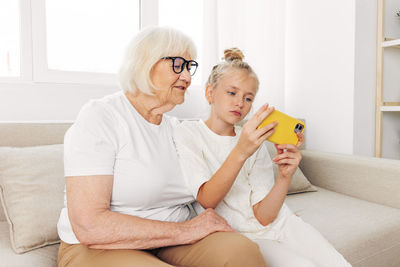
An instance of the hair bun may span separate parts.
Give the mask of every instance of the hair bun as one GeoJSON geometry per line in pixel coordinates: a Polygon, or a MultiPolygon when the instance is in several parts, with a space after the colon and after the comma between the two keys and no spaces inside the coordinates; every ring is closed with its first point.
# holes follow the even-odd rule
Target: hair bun
{"type": "Polygon", "coordinates": [[[238,60],[241,61],[243,60],[244,56],[241,50],[237,48],[232,48],[224,50],[224,57],[222,59],[229,62],[230,61],[238,60]]]}

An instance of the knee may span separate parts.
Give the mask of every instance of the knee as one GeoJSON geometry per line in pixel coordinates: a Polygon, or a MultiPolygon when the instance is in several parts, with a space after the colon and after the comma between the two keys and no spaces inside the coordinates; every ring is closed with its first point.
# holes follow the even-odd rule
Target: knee
{"type": "Polygon", "coordinates": [[[222,259],[223,261],[222,266],[236,267],[249,266],[259,266],[265,267],[266,265],[264,258],[257,244],[252,241],[246,237],[240,234],[236,233],[232,233],[226,241],[227,248],[222,259]]]}

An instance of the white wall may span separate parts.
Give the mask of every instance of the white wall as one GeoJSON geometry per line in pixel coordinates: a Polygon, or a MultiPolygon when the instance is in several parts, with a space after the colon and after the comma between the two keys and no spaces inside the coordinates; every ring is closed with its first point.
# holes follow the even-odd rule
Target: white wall
{"type": "Polygon", "coordinates": [[[90,99],[102,97],[104,95],[112,93],[118,90],[117,86],[113,87],[109,86],[98,86],[90,85],[68,84],[30,83],[0,83],[0,121],[57,120],[74,120],[83,104],[90,99]]]}
{"type": "Polygon", "coordinates": [[[299,1],[295,0],[286,0],[286,23],[285,72],[285,103],[286,111],[294,116],[306,118],[306,128],[307,148],[317,150],[351,154],[353,150],[354,116],[354,81],[355,73],[354,69],[355,47],[355,0],[324,1],[314,0],[299,1]]]}
{"type": "Polygon", "coordinates": [[[373,156],[375,151],[375,112],[376,90],[376,49],[377,35],[376,31],[377,27],[377,0],[356,0],[356,8],[355,19],[356,23],[355,40],[355,62],[354,107],[354,120],[353,125],[354,129],[353,138],[353,154],[368,156],[373,156]]]}

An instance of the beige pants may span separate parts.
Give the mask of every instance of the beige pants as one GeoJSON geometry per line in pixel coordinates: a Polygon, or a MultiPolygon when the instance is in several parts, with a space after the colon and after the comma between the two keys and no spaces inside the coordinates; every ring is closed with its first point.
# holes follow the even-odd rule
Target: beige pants
{"type": "Polygon", "coordinates": [[[137,266],[141,267],[156,266],[172,266],[203,267],[235,266],[242,267],[249,266],[253,267],[266,266],[264,259],[257,245],[245,237],[237,233],[221,232],[217,232],[208,236],[194,244],[168,247],[150,251],[144,250],[112,250],[90,249],[80,244],[70,245],[61,241],[58,257],[58,266],[62,267],[66,266],[71,267],[79,266],[90,267],[114,267],[137,266]]]}

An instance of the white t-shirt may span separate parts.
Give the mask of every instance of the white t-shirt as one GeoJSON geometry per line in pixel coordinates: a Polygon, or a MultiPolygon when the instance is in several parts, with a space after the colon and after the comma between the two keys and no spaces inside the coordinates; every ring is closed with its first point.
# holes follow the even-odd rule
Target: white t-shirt
{"type": "MultiPolygon", "coordinates": [[[[124,93],[121,91],[97,100],[92,100],[82,108],[75,123],[67,132],[64,139],[64,162],[65,176],[114,175],[110,210],[117,212],[154,220],[177,222],[189,219],[190,210],[185,204],[195,200],[185,184],[179,164],[175,145],[173,139],[173,126],[179,123],[177,119],[163,115],[162,121],[160,125],[151,124],[142,117],[131,104],[124,93]]],[[[65,242],[71,244],[79,243],[72,230],[68,217],[67,204],[65,199],[65,207],[62,209],[58,224],[58,232],[61,239],[65,242]]]]}
{"type": "MultiPolygon", "coordinates": [[[[284,221],[291,212],[284,203],[277,217],[271,224],[264,226],[260,224],[254,215],[252,206],[260,201],[267,195],[274,185],[274,178],[272,162],[265,144],[263,144],[251,157],[247,159],[230,190],[225,197],[215,209],[218,214],[225,218],[232,228],[252,239],[266,238],[267,239],[278,240],[283,228],[284,221]]],[[[236,136],[221,136],[211,131],[203,121],[186,121],[177,126],[175,133],[175,140],[181,165],[187,185],[195,198],[201,185],[210,179],[220,167],[236,144],[240,135],[241,127],[236,126],[235,129],[236,136]]],[[[197,201],[194,206],[197,214],[204,210],[197,201]]]]}

